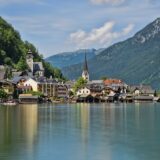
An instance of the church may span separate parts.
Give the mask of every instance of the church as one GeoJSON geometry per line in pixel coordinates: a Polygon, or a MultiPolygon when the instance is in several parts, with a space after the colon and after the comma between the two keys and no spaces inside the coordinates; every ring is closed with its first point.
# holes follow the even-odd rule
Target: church
{"type": "Polygon", "coordinates": [[[29,72],[31,76],[35,76],[42,77],[44,76],[44,70],[43,63],[41,62],[34,62],[33,59],[34,58],[32,52],[29,50],[26,56],[26,61],[28,65],[29,69],[29,72]]]}

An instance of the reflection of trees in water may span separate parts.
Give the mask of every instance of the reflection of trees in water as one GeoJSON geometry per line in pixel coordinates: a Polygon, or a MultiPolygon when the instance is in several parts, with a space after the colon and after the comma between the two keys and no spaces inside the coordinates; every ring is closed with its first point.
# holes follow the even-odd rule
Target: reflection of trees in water
{"type": "MultiPolygon", "coordinates": [[[[9,107],[2,107],[0,111],[0,125],[1,129],[0,134],[0,147],[1,157],[3,152],[3,154],[4,154],[12,156],[13,155],[16,153],[20,156],[23,151],[28,152],[32,151],[33,150],[33,146],[34,140],[37,134],[38,112],[37,107],[37,105],[32,105],[26,106],[28,105],[21,105],[23,106],[9,107]]],[[[9,156],[8,159],[10,159],[9,156]]]]}

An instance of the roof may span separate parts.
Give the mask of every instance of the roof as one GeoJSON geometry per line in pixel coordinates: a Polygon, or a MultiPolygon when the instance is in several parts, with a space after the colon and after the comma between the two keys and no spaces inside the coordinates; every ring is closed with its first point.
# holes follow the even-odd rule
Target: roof
{"type": "Polygon", "coordinates": [[[86,85],[87,86],[81,86],[78,90],[86,89],[90,90],[90,86],[86,85]]]}
{"type": "Polygon", "coordinates": [[[21,79],[23,79],[27,80],[31,77],[25,76],[16,76],[10,81],[17,84],[21,79]]]}
{"type": "Polygon", "coordinates": [[[34,72],[39,71],[43,71],[44,70],[42,62],[34,62],[33,64],[33,68],[34,72]]]}
{"type": "Polygon", "coordinates": [[[40,77],[36,79],[34,79],[34,80],[40,83],[56,83],[58,82],[54,79],[48,79],[45,77],[40,77]]]}
{"type": "Polygon", "coordinates": [[[121,80],[117,79],[108,79],[104,81],[105,86],[106,85],[117,84],[122,84],[123,82],[121,80]]]}
{"type": "Polygon", "coordinates": [[[89,81],[88,84],[103,84],[105,82],[102,80],[91,80],[93,81],[89,81]]]}
{"type": "Polygon", "coordinates": [[[153,90],[151,86],[147,85],[138,85],[140,86],[136,85],[138,86],[130,86],[130,91],[133,92],[138,89],[138,91],[139,89],[141,93],[146,94],[154,94],[155,91],[153,90]]]}

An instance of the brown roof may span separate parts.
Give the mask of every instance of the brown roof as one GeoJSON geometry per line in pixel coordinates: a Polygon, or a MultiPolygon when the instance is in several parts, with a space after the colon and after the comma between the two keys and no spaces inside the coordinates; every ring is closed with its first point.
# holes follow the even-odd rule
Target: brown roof
{"type": "Polygon", "coordinates": [[[106,85],[117,84],[122,84],[123,82],[121,80],[117,79],[108,79],[104,81],[105,86],[106,85]]]}

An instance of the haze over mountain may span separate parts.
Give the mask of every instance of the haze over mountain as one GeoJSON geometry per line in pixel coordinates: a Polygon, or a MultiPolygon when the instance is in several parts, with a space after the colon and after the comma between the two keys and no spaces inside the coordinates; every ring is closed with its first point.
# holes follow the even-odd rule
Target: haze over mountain
{"type": "MultiPolygon", "coordinates": [[[[157,18],[156,20],[148,25],[132,37],[122,42],[117,43],[102,51],[102,52],[90,59],[88,61],[89,70],[91,79],[98,79],[103,76],[114,77],[122,79],[130,84],[136,84],[140,83],[151,84],[155,88],[160,88],[160,18],[157,18]]],[[[62,69],[63,74],[70,79],[75,79],[81,75],[82,71],[82,63],[66,67],[62,69]]]]}

